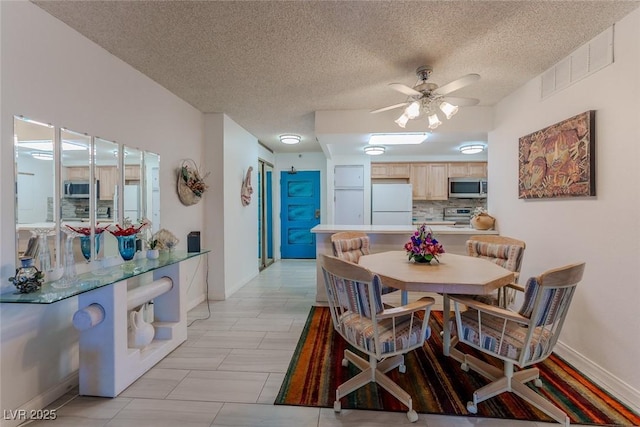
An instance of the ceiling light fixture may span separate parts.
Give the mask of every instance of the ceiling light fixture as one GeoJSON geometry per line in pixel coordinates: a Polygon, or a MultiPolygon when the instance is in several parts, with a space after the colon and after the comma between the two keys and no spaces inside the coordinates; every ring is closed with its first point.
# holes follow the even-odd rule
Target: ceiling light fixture
{"type": "Polygon", "coordinates": [[[485,150],[485,146],[481,144],[468,144],[470,145],[465,145],[460,147],[459,149],[462,154],[476,154],[481,152],[485,150]]]}
{"type": "Polygon", "coordinates": [[[371,145],[378,145],[382,144],[387,145],[401,145],[420,144],[425,141],[428,137],[428,133],[393,133],[391,134],[375,134],[371,135],[368,143],[371,145]]]}
{"type": "Polygon", "coordinates": [[[280,135],[280,142],[286,144],[290,145],[297,144],[301,141],[301,137],[299,135],[287,134],[285,135],[280,135]]]}
{"type": "Polygon", "coordinates": [[[34,158],[40,160],[51,160],[53,159],[53,155],[52,153],[44,152],[34,152],[30,155],[34,158]]]}
{"type": "MultiPolygon", "coordinates": [[[[23,140],[17,142],[20,147],[44,151],[53,151],[53,141],[49,140],[23,140]]],[[[62,150],[65,151],[84,150],[88,150],[88,147],[77,143],[70,142],[63,140],[62,143],[62,150]]]]}
{"type": "Polygon", "coordinates": [[[364,148],[364,152],[369,155],[380,155],[384,153],[386,148],[383,146],[369,145],[365,147],[364,148]]]}

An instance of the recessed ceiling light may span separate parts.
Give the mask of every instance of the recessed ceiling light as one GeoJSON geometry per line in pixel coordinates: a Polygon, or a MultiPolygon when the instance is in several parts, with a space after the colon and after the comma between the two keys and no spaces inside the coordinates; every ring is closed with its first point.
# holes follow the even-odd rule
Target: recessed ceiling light
{"type": "Polygon", "coordinates": [[[298,135],[288,134],[286,135],[280,135],[280,140],[282,143],[291,145],[294,144],[298,144],[302,138],[298,135]]]}
{"type": "Polygon", "coordinates": [[[378,144],[393,145],[400,145],[419,144],[423,142],[427,139],[428,135],[427,133],[395,133],[391,134],[372,134],[369,140],[369,144],[374,145],[378,144]]]}
{"type": "Polygon", "coordinates": [[[485,146],[481,144],[468,144],[470,145],[465,145],[460,147],[459,149],[462,154],[476,154],[481,152],[485,150],[485,146]]]}
{"type": "Polygon", "coordinates": [[[369,145],[365,147],[364,148],[364,152],[369,155],[380,155],[384,153],[385,151],[385,147],[383,146],[369,145]]]}

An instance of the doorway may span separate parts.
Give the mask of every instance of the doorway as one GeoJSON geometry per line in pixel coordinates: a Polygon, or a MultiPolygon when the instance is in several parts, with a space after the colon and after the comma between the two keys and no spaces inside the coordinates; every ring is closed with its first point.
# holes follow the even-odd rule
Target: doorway
{"type": "Polygon", "coordinates": [[[260,159],[259,158],[258,175],[257,173],[258,187],[258,244],[259,270],[266,268],[274,262],[273,239],[273,199],[272,195],[273,171],[273,165],[260,159]]]}
{"type": "Polygon", "coordinates": [[[281,172],[280,181],[281,207],[281,255],[283,259],[289,258],[302,259],[312,259],[316,257],[316,244],[315,235],[309,231],[320,222],[320,171],[296,171],[292,167],[292,171],[281,172]]]}

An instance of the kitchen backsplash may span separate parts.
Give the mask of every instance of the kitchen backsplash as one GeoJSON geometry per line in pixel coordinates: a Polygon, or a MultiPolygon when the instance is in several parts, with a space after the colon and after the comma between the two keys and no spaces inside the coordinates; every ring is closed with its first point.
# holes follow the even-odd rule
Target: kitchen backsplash
{"type": "MultiPolygon", "coordinates": [[[[68,220],[89,219],[89,199],[81,199],[61,198],[61,216],[62,220],[68,220]]],[[[98,220],[108,221],[112,220],[113,210],[113,201],[109,200],[99,200],[97,205],[98,213],[98,220]]],[[[47,202],[47,221],[53,221],[53,198],[48,197],[47,202]]]]}
{"type": "Polygon", "coordinates": [[[451,200],[435,201],[413,201],[413,212],[412,216],[414,222],[429,221],[443,221],[444,208],[453,207],[457,207],[461,208],[466,207],[474,208],[478,207],[482,207],[486,208],[486,199],[449,199],[451,200]]]}

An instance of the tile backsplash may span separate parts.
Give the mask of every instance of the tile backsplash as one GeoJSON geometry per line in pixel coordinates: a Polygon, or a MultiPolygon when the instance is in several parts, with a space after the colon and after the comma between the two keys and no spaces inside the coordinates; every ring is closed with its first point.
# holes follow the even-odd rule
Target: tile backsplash
{"type": "Polygon", "coordinates": [[[471,208],[482,207],[486,208],[486,199],[448,199],[450,200],[436,201],[413,201],[413,212],[412,216],[414,221],[443,221],[444,208],[453,207],[469,207],[471,208]]]}

